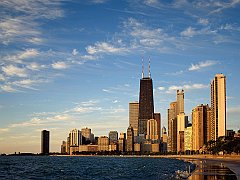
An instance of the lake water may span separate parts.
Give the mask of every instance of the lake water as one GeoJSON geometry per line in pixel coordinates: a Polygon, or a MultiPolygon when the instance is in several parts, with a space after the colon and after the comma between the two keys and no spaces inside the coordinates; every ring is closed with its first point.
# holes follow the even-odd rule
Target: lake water
{"type": "Polygon", "coordinates": [[[144,158],[117,157],[100,157],[92,156],[94,157],[70,156],[27,156],[23,157],[19,156],[2,156],[0,159],[0,179],[110,179],[175,179],[175,171],[180,170],[186,170],[190,164],[183,161],[173,159],[157,158],[144,158]]]}

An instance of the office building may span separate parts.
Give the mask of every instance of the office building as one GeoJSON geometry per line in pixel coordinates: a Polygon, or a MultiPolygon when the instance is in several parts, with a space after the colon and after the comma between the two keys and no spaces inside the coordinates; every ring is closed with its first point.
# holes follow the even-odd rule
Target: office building
{"type": "Polygon", "coordinates": [[[159,113],[154,113],[154,118],[157,122],[157,134],[160,141],[161,135],[161,114],[159,113]]]}
{"type": "Polygon", "coordinates": [[[134,131],[134,137],[137,137],[138,135],[138,122],[139,118],[138,120],[139,112],[139,103],[137,102],[130,102],[129,105],[129,126],[132,126],[134,131]]]}
{"type": "Polygon", "coordinates": [[[153,92],[153,86],[152,79],[150,73],[150,63],[149,61],[148,76],[149,77],[145,77],[144,74],[144,67],[142,64],[142,77],[140,80],[140,84],[139,103],[139,126],[138,128],[139,134],[142,134],[146,135],[147,133],[147,121],[150,119],[154,118],[154,111],[153,92]]]}
{"type": "Polygon", "coordinates": [[[208,116],[208,112],[210,109],[208,105],[203,105],[203,104],[198,106],[192,110],[192,138],[193,150],[196,151],[200,150],[203,146],[203,145],[207,143],[207,139],[208,134],[207,129],[207,125],[210,120],[208,116]]]}
{"type": "Polygon", "coordinates": [[[81,131],[83,140],[83,144],[90,144],[92,141],[92,136],[91,138],[92,134],[91,136],[92,132],[91,134],[91,129],[90,129],[86,127],[87,128],[82,128],[81,131]]]}
{"type": "Polygon", "coordinates": [[[49,154],[49,148],[50,140],[49,142],[50,136],[50,132],[46,130],[43,130],[41,133],[41,154],[43,154],[45,155],[49,154]]]}
{"type": "Polygon", "coordinates": [[[98,138],[98,151],[109,151],[109,138],[106,136],[102,136],[98,138]]]}
{"type": "Polygon", "coordinates": [[[110,144],[114,144],[118,142],[118,132],[116,131],[110,131],[109,134],[109,142],[110,144]]]}
{"type": "Polygon", "coordinates": [[[192,126],[189,126],[185,129],[184,134],[184,149],[185,151],[189,151],[189,154],[191,150],[192,152],[192,126]]]}
{"type": "Polygon", "coordinates": [[[125,149],[129,152],[135,151],[134,150],[134,131],[132,127],[130,125],[127,130],[127,147],[126,148],[128,149],[125,149]]]}
{"type": "Polygon", "coordinates": [[[82,134],[80,130],[77,130],[76,128],[72,130],[71,130],[69,134],[69,138],[70,144],[69,142],[70,147],[77,146],[78,146],[82,144],[82,134]]]}
{"type": "Polygon", "coordinates": [[[67,152],[67,142],[66,141],[62,141],[61,150],[61,154],[66,154],[67,152]]]}
{"type": "Polygon", "coordinates": [[[162,130],[161,146],[161,152],[166,153],[167,151],[167,144],[168,138],[167,131],[165,127],[163,127],[162,130]]]}
{"type": "Polygon", "coordinates": [[[154,119],[149,119],[147,122],[147,131],[146,140],[150,140],[152,142],[157,142],[159,139],[158,134],[157,130],[158,132],[158,127],[157,127],[158,125],[156,120],[154,119]]]}
{"type": "Polygon", "coordinates": [[[126,151],[126,133],[121,132],[120,135],[118,142],[119,146],[119,151],[124,152],[126,151]]]}
{"type": "Polygon", "coordinates": [[[211,130],[211,139],[214,140],[221,136],[226,136],[226,77],[222,74],[216,74],[214,78],[211,83],[211,105],[212,111],[211,130]]]}
{"type": "Polygon", "coordinates": [[[177,102],[171,102],[170,104],[170,108],[168,110],[168,149],[167,147],[168,151],[169,152],[177,152],[177,117],[176,112],[177,102]]]}
{"type": "Polygon", "coordinates": [[[177,104],[176,111],[176,115],[180,115],[178,114],[184,113],[184,90],[177,90],[177,104]]]}

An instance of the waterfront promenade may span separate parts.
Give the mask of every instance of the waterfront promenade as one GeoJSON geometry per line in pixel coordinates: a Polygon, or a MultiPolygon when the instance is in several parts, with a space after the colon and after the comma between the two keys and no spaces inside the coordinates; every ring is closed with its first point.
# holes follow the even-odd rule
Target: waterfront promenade
{"type": "Polygon", "coordinates": [[[197,179],[204,179],[204,176],[225,176],[227,180],[228,179],[234,179],[233,173],[234,173],[236,177],[240,180],[240,155],[176,155],[172,156],[167,156],[165,157],[179,159],[191,162],[197,165],[196,169],[195,170],[189,178],[190,180],[197,179]],[[227,171],[229,167],[230,171],[227,171]]]}

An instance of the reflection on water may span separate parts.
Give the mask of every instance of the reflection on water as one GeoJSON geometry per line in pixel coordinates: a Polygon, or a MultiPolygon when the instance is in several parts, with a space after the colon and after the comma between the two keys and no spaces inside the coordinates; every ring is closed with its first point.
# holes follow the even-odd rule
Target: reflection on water
{"type": "Polygon", "coordinates": [[[205,161],[201,161],[197,168],[191,177],[188,178],[191,180],[237,180],[237,178],[234,172],[233,172],[228,168],[222,165],[223,164],[218,165],[220,164],[215,165],[217,164],[206,163],[205,161]]]}

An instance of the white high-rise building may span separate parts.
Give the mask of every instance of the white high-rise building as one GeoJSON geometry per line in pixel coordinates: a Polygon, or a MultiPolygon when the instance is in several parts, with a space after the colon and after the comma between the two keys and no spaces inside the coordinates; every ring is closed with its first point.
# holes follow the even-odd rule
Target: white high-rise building
{"type": "Polygon", "coordinates": [[[80,130],[74,129],[70,131],[69,136],[70,143],[68,144],[71,146],[78,146],[82,144],[82,135],[80,130]]]}

